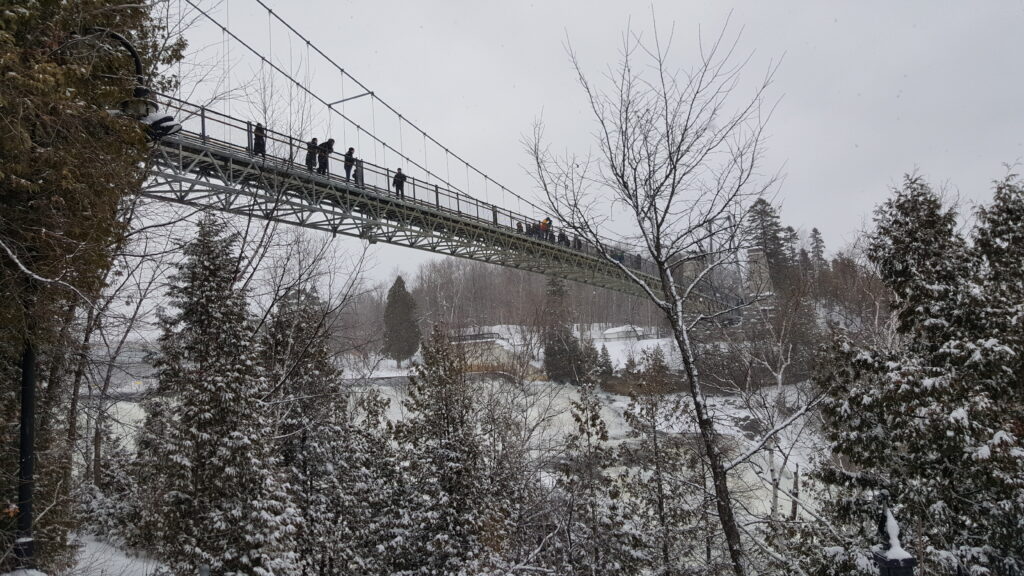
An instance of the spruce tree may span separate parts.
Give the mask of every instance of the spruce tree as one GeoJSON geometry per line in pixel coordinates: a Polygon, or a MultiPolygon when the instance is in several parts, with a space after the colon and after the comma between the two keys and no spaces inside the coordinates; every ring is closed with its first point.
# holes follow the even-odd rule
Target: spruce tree
{"type": "Polygon", "coordinates": [[[569,317],[566,300],[567,293],[564,281],[553,276],[548,278],[546,285],[544,311],[544,330],[542,336],[544,359],[544,368],[550,380],[569,383],[579,383],[585,375],[581,371],[581,349],[579,341],[573,333],[568,321],[569,317]]]}
{"type": "Polygon", "coordinates": [[[403,278],[399,275],[388,292],[384,315],[384,353],[389,357],[397,361],[400,367],[402,361],[411,357],[419,347],[421,334],[418,326],[416,314],[416,303],[412,296],[407,290],[403,278]]]}
{"type": "Polygon", "coordinates": [[[481,436],[478,432],[476,398],[465,372],[465,358],[440,326],[435,326],[429,339],[423,343],[423,360],[410,378],[408,397],[405,406],[410,416],[396,426],[396,436],[406,468],[405,480],[398,488],[404,509],[397,510],[391,530],[396,536],[386,553],[393,558],[392,570],[398,573],[448,574],[467,573],[482,573],[495,559],[483,538],[485,527],[500,521],[487,488],[481,436]]]}
{"type": "Polygon", "coordinates": [[[614,366],[606,345],[602,344],[597,365],[597,369],[599,376],[603,379],[610,378],[614,372],[614,366]]]}
{"type": "MultiPolygon", "coordinates": [[[[1024,249],[1024,195],[1013,179],[997,185],[995,203],[980,211],[972,247],[956,232],[956,216],[920,178],[908,177],[899,191],[876,212],[876,226],[867,251],[893,295],[895,337],[870,345],[857,345],[843,337],[836,342],[818,380],[830,394],[824,407],[834,451],[859,471],[853,475],[838,467],[826,468],[824,477],[842,490],[844,497],[830,500],[825,511],[840,525],[862,527],[877,522],[881,504],[867,505],[865,495],[883,494],[901,523],[906,543],[932,574],[1009,573],[1024,563],[1018,520],[1024,516],[1024,462],[1019,422],[1024,412],[1020,383],[1022,348],[1020,310],[1024,295],[1019,257],[1024,249]]],[[[858,538],[871,539],[871,532],[859,531],[858,538]]],[[[852,553],[846,556],[850,567],[857,562],[852,553]]],[[[831,560],[838,572],[844,567],[831,560]]]]}
{"type": "Polygon", "coordinates": [[[177,573],[194,572],[204,563],[216,573],[267,574],[286,570],[293,560],[289,535],[293,521],[287,494],[280,484],[270,446],[272,432],[263,400],[269,389],[264,371],[260,367],[244,290],[236,285],[238,270],[237,237],[222,235],[223,223],[209,216],[200,221],[196,238],[183,247],[185,257],[167,289],[172,312],[161,316],[160,350],[156,362],[160,393],[174,399],[171,403],[158,402],[148,416],[139,451],[140,488],[148,494],[152,508],[143,511],[143,528],[154,535],[153,551],[177,573]]]}
{"type": "Polygon", "coordinates": [[[827,262],[825,258],[825,243],[819,230],[815,227],[811,231],[809,236],[810,250],[809,256],[814,269],[819,272],[827,266],[827,262]]]}
{"type": "Polygon", "coordinates": [[[268,414],[274,425],[274,437],[279,439],[272,448],[289,496],[297,510],[297,524],[294,536],[299,565],[303,571],[328,571],[348,564],[344,554],[352,549],[352,536],[340,518],[353,516],[352,488],[344,484],[345,476],[337,471],[352,471],[349,455],[358,445],[353,439],[347,421],[348,398],[342,386],[341,373],[332,363],[326,323],[327,307],[313,288],[299,287],[284,295],[269,316],[261,341],[261,360],[270,384],[267,400],[272,409],[268,414]]]}
{"type": "Polygon", "coordinates": [[[639,574],[642,567],[640,560],[643,543],[632,527],[624,509],[619,486],[607,471],[615,464],[614,454],[608,444],[608,429],[601,415],[601,405],[592,382],[584,382],[579,389],[579,399],[572,401],[570,411],[576,427],[566,435],[566,447],[561,471],[556,484],[562,496],[564,531],[564,561],[567,567],[561,573],[597,575],[639,574]]]}
{"type": "Polygon", "coordinates": [[[625,507],[641,541],[646,544],[641,550],[645,567],[655,574],[694,574],[711,572],[714,568],[703,552],[712,545],[720,555],[723,545],[710,530],[699,522],[702,510],[707,504],[693,448],[685,435],[672,433],[691,426],[685,421],[687,410],[682,396],[665,394],[674,387],[674,379],[660,346],[643,351],[641,372],[624,415],[635,441],[621,445],[622,459],[631,464],[620,477],[625,507]]]}

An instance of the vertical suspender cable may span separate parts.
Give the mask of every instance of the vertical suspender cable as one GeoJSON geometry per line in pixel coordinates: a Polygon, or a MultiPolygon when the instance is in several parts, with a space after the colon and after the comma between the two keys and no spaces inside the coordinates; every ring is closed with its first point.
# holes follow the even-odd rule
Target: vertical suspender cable
{"type": "MultiPolygon", "coordinates": [[[[225,70],[227,86],[226,93],[230,94],[232,85],[230,71],[231,68],[230,63],[231,34],[226,36],[225,61],[225,70]]],[[[225,19],[226,23],[226,29],[230,30],[230,0],[225,0],[225,7],[226,15],[225,19]]],[[[232,117],[232,98],[228,97],[227,100],[227,116],[232,117]]]]}
{"type": "MultiPolygon", "coordinates": [[[[307,88],[310,84],[311,78],[311,63],[310,44],[307,40],[306,44],[305,79],[304,84],[307,88]]],[[[313,124],[315,123],[315,117],[309,117],[309,128],[311,133],[304,138],[305,141],[310,141],[315,135],[313,124]]],[[[309,102],[309,95],[303,94],[303,102],[309,102]]],[[[309,109],[304,107],[307,111],[309,109]]]]}
{"type": "MultiPolygon", "coordinates": [[[[342,112],[343,119],[347,117],[345,113],[345,74],[342,69],[340,76],[341,80],[342,112]]],[[[342,140],[342,144],[341,148],[347,150],[348,144],[347,128],[348,122],[343,120],[342,125],[343,129],[342,140]]]]}
{"type": "MultiPolygon", "coordinates": [[[[375,120],[375,97],[371,94],[371,120],[374,134],[378,134],[375,120]]],[[[377,160],[376,152],[377,148],[376,141],[374,147],[374,163],[380,165],[377,160]]],[[[384,155],[384,162],[386,165],[386,148],[382,146],[382,152],[384,155]]]]}
{"type": "MultiPolygon", "coordinates": [[[[222,29],[222,47],[221,54],[223,73],[222,79],[224,83],[222,92],[229,93],[229,78],[228,53],[228,37],[226,30],[222,29]]],[[[222,139],[230,142],[230,134],[228,130],[228,123],[221,123],[222,139]]],[[[230,103],[230,98],[225,99],[230,103]]]]}

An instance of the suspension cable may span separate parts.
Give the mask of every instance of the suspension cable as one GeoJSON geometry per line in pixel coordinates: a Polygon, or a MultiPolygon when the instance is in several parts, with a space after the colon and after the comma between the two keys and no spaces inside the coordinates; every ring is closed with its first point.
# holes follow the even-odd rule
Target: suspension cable
{"type": "MultiPolygon", "coordinates": [[[[304,40],[323,58],[343,74],[348,76],[357,86],[370,95],[371,99],[378,100],[390,111],[410,125],[413,129],[422,133],[424,137],[439,147],[445,148],[442,144],[417,125],[403,118],[397,110],[385,101],[381,99],[372,91],[349,73],[335,61],[276,13],[262,0],[255,1],[266,10],[283,25],[300,38],[304,40]]],[[[536,209],[543,211],[539,206],[517,194],[496,181],[461,157],[452,152],[451,155],[457,160],[463,163],[471,170],[482,176],[485,182],[489,180],[504,192],[516,197],[536,209]]],[[[405,159],[412,162],[410,159],[400,154],[405,159]]],[[[444,181],[450,186],[450,182],[444,181]]],[[[469,184],[467,179],[467,190],[469,184]]]]}
{"type": "MultiPolygon", "coordinates": [[[[410,165],[414,166],[430,176],[443,182],[454,191],[464,192],[443,179],[438,175],[427,170],[417,162],[405,157],[401,153],[373,134],[369,132],[358,123],[344,115],[332,106],[324,99],[284,71],[271,61],[266,63],[272,68],[297,86],[311,97],[325,106],[332,112],[351,124],[358,130],[363,132],[381,146],[385,152],[389,149],[407,160],[410,165]]],[[[184,0],[190,5],[219,28],[230,38],[235,40],[251,53],[266,62],[266,58],[207,12],[198,6],[194,0],[184,0]]],[[[316,47],[311,45],[313,50],[320,52],[316,47]]],[[[230,108],[230,99],[228,104],[230,108]]]]}

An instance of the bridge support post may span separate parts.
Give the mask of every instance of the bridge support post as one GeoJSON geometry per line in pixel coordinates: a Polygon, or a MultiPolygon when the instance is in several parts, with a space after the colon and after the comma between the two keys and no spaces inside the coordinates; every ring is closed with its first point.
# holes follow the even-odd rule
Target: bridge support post
{"type": "Polygon", "coordinates": [[[200,108],[201,132],[200,131],[201,138],[204,142],[207,140],[206,121],[206,111],[205,106],[200,108]]]}
{"type": "Polygon", "coordinates": [[[435,207],[439,208],[440,207],[439,194],[439,189],[438,185],[435,184],[434,189],[435,187],[435,207]]]}

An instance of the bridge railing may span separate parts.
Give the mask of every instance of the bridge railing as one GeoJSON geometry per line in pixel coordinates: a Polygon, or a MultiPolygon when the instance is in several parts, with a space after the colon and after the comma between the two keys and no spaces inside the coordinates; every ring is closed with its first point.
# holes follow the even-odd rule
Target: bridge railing
{"type": "MultiPolygon", "coordinates": [[[[563,248],[593,257],[600,257],[598,250],[590,243],[566,234],[561,242],[560,229],[553,225],[546,234],[540,233],[537,219],[494,204],[484,202],[462,192],[406,174],[406,179],[402,201],[430,207],[465,220],[474,220],[482,224],[520,233],[539,243],[560,244],[563,248]]],[[[316,174],[315,161],[312,171],[306,165],[307,144],[306,140],[265,127],[265,148],[264,161],[289,171],[311,173],[310,178],[323,178],[331,182],[394,198],[393,181],[395,170],[358,159],[362,169],[362,181],[357,183],[355,166],[349,179],[344,176],[344,152],[348,146],[335,144],[337,148],[329,157],[329,173],[322,176],[316,174]]],[[[205,106],[193,104],[169,95],[159,95],[183,125],[183,130],[206,141],[239,154],[253,155],[255,122],[236,118],[205,106]]],[[[617,242],[606,240],[604,244],[611,249],[614,258],[633,270],[654,276],[658,275],[652,264],[631,253],[629,249],[617,242]]]]}

